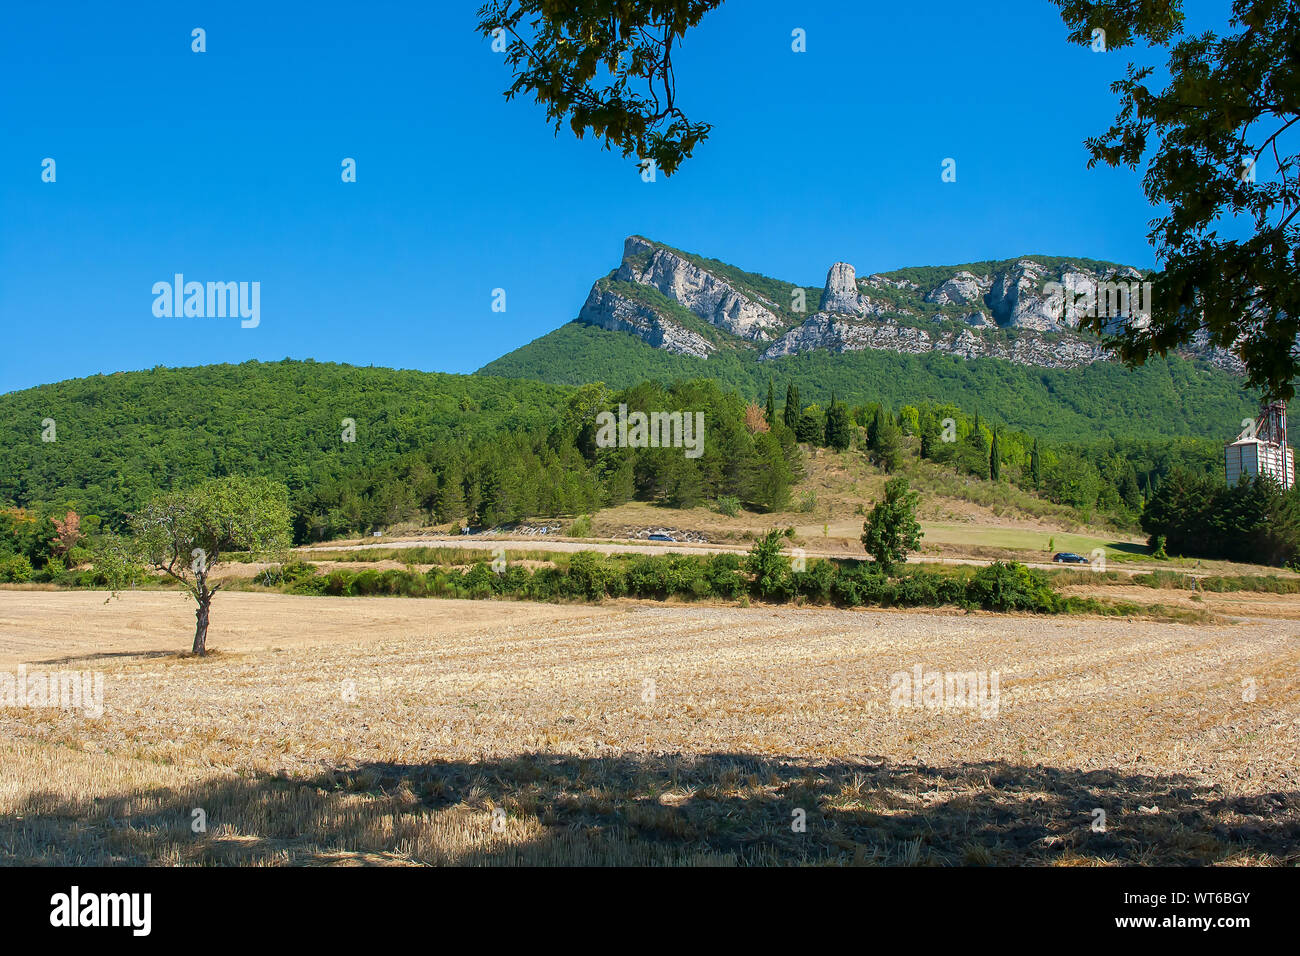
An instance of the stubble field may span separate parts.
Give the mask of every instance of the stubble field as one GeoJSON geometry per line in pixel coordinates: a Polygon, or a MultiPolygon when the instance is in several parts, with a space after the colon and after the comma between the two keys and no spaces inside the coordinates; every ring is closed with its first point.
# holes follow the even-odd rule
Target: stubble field
{"type": "Polygon", "coordinates": [[[1295,864],[1300,861],[1300,620],[1271,619],[1209,625],[977,614],[614,603],[598,606],[229,593],[217,596],[207,660],[187,657],[193,607],[173,592],[135,592],[105,605],[103,593],[0,590],[0,672],[98,671],[105,677],[103,715],[45,707],[0,707],[0,861],[7,863],[228,864],[430,864],[601,863],[684,864],[1295,864]],[[996,713],[962,706],[896,706],[891,677],[921,672],[997,674],[996,713]]]}

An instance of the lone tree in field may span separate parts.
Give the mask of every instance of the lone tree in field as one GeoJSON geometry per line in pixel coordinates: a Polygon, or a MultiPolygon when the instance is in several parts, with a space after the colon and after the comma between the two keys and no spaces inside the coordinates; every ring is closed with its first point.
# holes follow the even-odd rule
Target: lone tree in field
{"type": "Polygon", "coordinates": [[[205,655],[211,602],[221,585],[212,583],[212,572],[231,551],[254,551],[279,556],[288,550],[290,543],[290,515],[286,487],[266,479],[229,477],[209,480],[186,490],[170,492],[153,500],[132,518],[136,554],[143,563],[165,573],[187,590],[197,603],[193,654],[205,655]]]}
{"type": "Polygon", "coordinates": [[[907,478],[897,477],[888,481],[885,486],[885,497],[874,506],[864,525],[864,531],[861,540],[867,553],[872,556],[885,573],[892,573],[897,566],[905,562],[908,552],[917,550],[923,535],[916,517],[919,495],[909,489],[907,478]]]}

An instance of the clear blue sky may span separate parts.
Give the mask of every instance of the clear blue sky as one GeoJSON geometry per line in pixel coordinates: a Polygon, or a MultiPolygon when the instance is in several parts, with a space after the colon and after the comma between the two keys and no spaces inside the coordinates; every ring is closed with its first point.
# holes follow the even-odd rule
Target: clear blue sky
{"type": "Polygon", "coordinates": [[[852,261],[860,272],[1044,253],[1153,264],[1145,236],[1151,214],[1135,173],[1085,169],[1084,137],[1102,130],[1115,112],[1108,84],[1122,73],[1131,51],[1098,55],[1066,44],[1064,27],[1049,0],[896,3],[733,1],[707,16],[676,58],[680,101],[691,117],[715,124],[711,137],[673,179],[643,184],[632,162],[549,128],[535,105],[501,97],[508,78],[501,58],[472,30],[477,3],[171,3],[4,4],[0,28],[0,391],[112,370],[292,357],[465,373],[575,317],[593,280],[617,265],[624,236],[638,233],[781,278],[819,286],[833,260],[852,261]],[[261,325],[247,330],[231,319],[154,318],[151,285],[178,272],[190,279],[261,282],[261,325]],[[358,160],[358,183],[340,182],[342,158],[358,160]],[[957,159],[958,183],[939,180],[944,157],[957,159]],[[191,28],[207,31],[207,53],[191,53],[191,28]],[[790,52],[794,27],[807,30],[807,53],[790,52]],[[57,161],[57,183],[40,182],[44,157],[57,161]],[[506,313],[490,311],[493,288],[507,291],[506,313]]]}

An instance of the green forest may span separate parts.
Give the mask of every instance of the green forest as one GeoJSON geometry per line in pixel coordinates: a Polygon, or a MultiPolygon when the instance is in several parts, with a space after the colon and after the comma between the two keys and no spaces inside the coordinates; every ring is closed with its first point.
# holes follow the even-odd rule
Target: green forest
{"type": "Polygon", "coordinates": [[[530,382],[288,360],[97,375],[0,395],[0,500],[27,507],[42,503],[100,516],[114,524],[161,490],[191,484],[203,478],[236,475],[273,477],[287,485],[293,501],[345,476],[440,442],[473,442],[506,433],[546,430],[574,390],[530,382]]]}
{"type": "Polygon", "coordinates": [[[1110,361],[1075,369],[1051,369],[1018,365],[994,359],[967,360],[934,352],[912,355],[873,350],[836,354],[820,350],[765,362],[756,361],[751,352],[722,351],[705,360],[676,355],[655,348],[626,333],[606,331],[574,321],[488,364],[478,373],[574,385],[597,379],[617,389],[650,379],[664,381],[705,376],[753,401],[760,401],[770,380],[795,382],[803,394],[825,400],[832,391],[848,403],[881,402],[895,409],[907,404],[946,403],[967,409],[986,408],[1006,425],[1059,441],[1193,436],[1227,442],[1241,429],[1241,420],[1256,413],[1259,398],[1243,391],[1241,380],[1198,361],[1171,356],[1132,370],[1110,361]]]}
{"type": "MultiPolygon", "coordinates": [[[[975,401],[896,401],[908,385],[897,380],[839,391],[794,375],[741,389],[707,379],[574,386],[285,360],[281,362],[140,371],[79,379],[0,396],[0,559],[19,558],[32,570],[69,555],[72,545],[100,530],[122,529],[129,515],[159,493],[225,475],[265,476],[287,486],[296,542],[323,540],[406,523],[492,526],[534,517],[576,517],[634,499],[677,508],[706,505],[731,514],[742,508],[761,513],[791,508],[791,491],[805,473],[801,446],[823,446],[864,456],[886,473],[923,459],[961,476],[1019,488],[1091,522],[1100,520],[1165,538],[1172,553],[1207,554],[1202,528],[1232,529],[1244,541],[1267,515],[1275,525],[1290,527],[1290,498],[1209,493],[1221,482],[1222,441],[1191,436],[1110,437],[1101,424],[1101,398],[1087,440],[1061,438],[1061,429],[1026,427],[1023,404],[1010,397],[994,402],[977,382],[980,375],[1030,390],[1008,367],[968,370],[975,401]],[[703,413],[706,425],[702,454],[691,458],[680,448],[609,448],[597,442],[596,415],[619,408],[703,413]],[[1174,490],[1190,488],[1198,507],[1168,501],[1174,490]]],[[[1289,538],[1267,551],[1278,564],[1295,560],[1289,538]]],[[[1170,361],[1163,379],[1196,373],[1194,365],[1170,361]]]]}

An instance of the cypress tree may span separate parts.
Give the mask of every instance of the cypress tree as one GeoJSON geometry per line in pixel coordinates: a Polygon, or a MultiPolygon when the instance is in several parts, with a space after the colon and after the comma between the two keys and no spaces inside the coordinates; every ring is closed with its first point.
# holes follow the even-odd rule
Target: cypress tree
{"type": "Polygon", "coordinates": [[[848,449],[851,439],[851,430],[848,411],[845,405],[838,402],[833,392],[830,409],[827,414],[825,437],[825,445],[840,451],[848,449]]]}
{"type": "Polygon", "coordinates": [[[769,387],[767,397],[765,412],[765,418],[769,426],[774,426],[776,422],[776,405],[773,381],[769,378],[769,387]]]}
{"type": "Polygon", "coordinates": [[[1000,477],[1000,448],[997,428],[994,428],[990,456],[989,472],[991,480],[997,482],[1000,477]]]}
{"type": "Polygon", "coordinates": [[[1038,439],[1035,438],[1031,452],[1030,473],[1035,489],[1039,488],[1041,481],[1041,464],[1038,439]]]}

